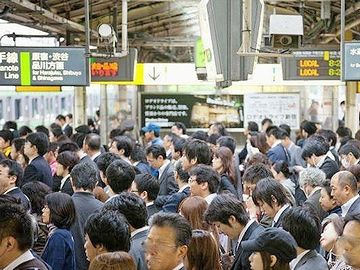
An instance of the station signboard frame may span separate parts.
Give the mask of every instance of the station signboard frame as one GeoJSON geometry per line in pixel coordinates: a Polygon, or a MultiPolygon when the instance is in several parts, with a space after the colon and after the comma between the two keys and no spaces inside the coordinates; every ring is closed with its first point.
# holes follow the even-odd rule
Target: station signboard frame
{"type": "Polygon", "coordinates": [[[344,47],[344,65],[343,69],[344,73],[344,80],[347,81],[360,81],[360,42],[345,42],[344,47]]]}

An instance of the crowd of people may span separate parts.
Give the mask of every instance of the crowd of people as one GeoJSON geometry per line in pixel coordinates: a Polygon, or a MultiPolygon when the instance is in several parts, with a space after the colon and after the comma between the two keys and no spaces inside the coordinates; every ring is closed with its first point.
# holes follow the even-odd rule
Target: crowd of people
{"type": "Polygon", "coordinates": [[[198,131],[188,136],[184,123],[174,123],[170,132],[161,137],[159,125],[151,123],[142,128],[138,138],[132,129],[115,128],[109,133],[109,145],[102,145],[100,136],[94,126],[84,125],[73,128],[64,116],[59,115],[50,127],[39,126],[32,130],[28,126],[17,127],[15,122],[6,122],[0,135],[0,269],[7,270],[39,269],[70,270],[102,269],[151,270],[269,270],[326,270],[360,269],[360,150],[359,131],[353,139],[351,130],[343,126],[334,131],[322,129],[317,123],[304,121],[293,142],[291,128],[286,124],[275,126],[270,119],[264,119],[260,128],[256,122],[249,122],[245,129],[246,143],[242,149],[221,123],[212,124],[207,131],[198,131]]]}

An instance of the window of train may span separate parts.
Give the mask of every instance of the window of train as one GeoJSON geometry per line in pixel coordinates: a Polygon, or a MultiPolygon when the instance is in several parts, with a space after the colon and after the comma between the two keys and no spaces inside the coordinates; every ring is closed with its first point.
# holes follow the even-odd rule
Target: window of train
{"type": "Polygon", "coordinates": [[[21,99],[15,99],[15,120],[16,120],[20,119],[21,115],[21,99]]]}
{"type": "Polygon", "coordinates": [[[3,110],[4,109],[3,104],[3,100],[0,100],[0,119],[4,119],[4,115],[3,110]]]}
{"type": "Polygon", "coordinates": [[[63,112],[67,111],[66,104],[66,97],[61,97],[61,113],[65,113],[63,112]]]}
{"type": "Polygon", "coordinates": [[[39,115],[39,107],[38,100],[37,98],[33,98],[32,101],[32,116],[34,117],[38,115],[39,115]]]}

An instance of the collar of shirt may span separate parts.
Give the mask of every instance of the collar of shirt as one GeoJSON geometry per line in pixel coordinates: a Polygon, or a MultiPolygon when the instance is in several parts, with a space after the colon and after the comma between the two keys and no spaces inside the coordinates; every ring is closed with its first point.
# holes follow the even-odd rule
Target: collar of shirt
{"type": "Polygon", "coordinates": [[[87,154],[83,152],[80,157],[80,160],[84,158],[86,155],[87,157],[87,154]]]}
{"type": "Polygon", "coordinates": [[[274,217],[273,222],[274,223],[276,223],[280,217],[283,212],[289,207],[291,206],[288,204],[286,204],[282,207],[281,207],[274,217]]]}
{"type": "Polygon", "coordinates": [[[356,199],[360,197],[359,196],[357,193],[357,195],[349,200],[341,206],[342,212],[342,217],[345,217],[347,213],[352,205],[356,200],[356,199]]]}
{"type": "Polygon", "coordinates": [[[32,164],[30,163],[40,155],[38,155],[34,157],[35,158],[30,159],[28,164],[32,164]]]}
{"type": "Polygon", "coordinates": [[[159,179],[160,179],[165,169],[168,165],[170,162],[167,158],[164,162],[164,164],[158,169],[159,173],[159,179]]]}
{"type": "Polygon", "coordinates": [[[154,201],[152,201],[147,203],[146,202],[146,207],[154,205],[154,201]]]}
{"type": "Polygon", "coordinates": [[[335,157],[333,153],[329,150],[326,155],[328,156],[326,157],[328,157],[334,161],[335,161],[335,157]]]}
{"type": "Polygon", "coordinates": [[[181,263],[174,268],[172,269],[175,270],[179,270],[185,266],[183,265],[185,264],[181,263]]]}
{"type": "Polygon", "coordinates": [[[70,174],[66,175],[66,176],[62,178],[60,186],[60,191],[62,189],[66,181],[70,176],[70,174]]]}
{"type": "Polygon", "coordinates": [[[129,165],[133,166],[133,165],[129,159],[127,157],[123,156],[121,157],[122,159],[123,160],[129,164],[129,165]]]}
{"type": "Polygon", "coordinates": [[[132,232],[131,233],[131,238],[132,238],[137,234],[146,230],[150,227],[148,226],[144,226],[144,227],[137,229],[132,232]]]}
{"type": "Polygon", "coordinates": [[[4,192],[3,194],[6,194],[13,190],[17,189],[19,187],[14,186],[16,187],[13,187],[4,192]]]}
{"type": "Polygon", "coordinates": [[[34,257],[30,250],[25,251],[23,254],[18,257],[3,269],[4,270],[11,270],[15,268],[21,264],[23,263],[31,260],[35,258],[34,257]]]}
{"type": "Polygon", "coordinates": [[[290,151],[294,148],[295,144],[291,141],[289,147],[286,149],[290,151]]]}
{"type": "Polygon", "coordinates": [[[210,205],[212,201],[217,195],[217,193],[213,193],[209,195],[204,198],[208,204],[209,205],[210,205]]]}
{"type": "Polygon", "coordinates": [[[315,187],[310,194],[309,197],[313,195],[316,191],[321,190],[321,187],[317,186],[319,187],[315,187]]]}
{"type": "Polygon", "coordinates": [[[132,164],[133,166],[137,166],[140,162],[141,161],[137,161],[132,164]]]}
{"type": "Polygon", "coordinates": [[[68,125],[69,124],[65,123],[62,128],[62,131],[66,130],[65,129],[68,125]]]}
{"type": "Polygon", "coordinates": [[[238,247],[242,240],[242,239],[244,236],[249,227],[255,222],[257,221],[254,219],[253,219],[249,221],[248,222],[244,228],[241,232],[238,239],[237,246],[238,247]]]}
{"type": "Polygon", "coordinates": [[[276,140],[272,146],[270,147],[273,148],[277,146],[277,145],[281,144],[281,140],[276,140]]]}
{"type": "Polygon", "coordinates": [[[91,157],[92,160],[94,161],[95,158],[101,155],[101,152],[100,151],[96,153],[92,156],[91,157]]]}
{"type": "Polygon", "coordinates": [[[326,158],[328,155],[329,154],[326,154],[322,156],[318,163],[317,163],[315,167],[318,168],[320,168],[323,164],[324,163],[326,158]]]}
{"type": "Polygon", "coordinates": [[[189,186],[191,185],[187,184],[185,185],[178,190],[178,193],[180,193],[186,189],[187,187],[191,187],[189,186]]]}
{"type": "Polygon", "coordinates": [[[290,262],[290,268],[291,270],[295,269],[296,266],[299,262],[310,250],[305,250],[294,259],[290,262]]]}

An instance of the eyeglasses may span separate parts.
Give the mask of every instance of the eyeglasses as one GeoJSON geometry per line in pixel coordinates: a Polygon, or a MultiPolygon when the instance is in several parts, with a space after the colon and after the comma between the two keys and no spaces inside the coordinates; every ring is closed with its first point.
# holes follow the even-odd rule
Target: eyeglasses
{"type": "Polygon", "coordinates": [[[137,190],[131,190],[131,192],[136,193],[140,192],[137,190]]]}
{"type": "Polygon", "coordinates": [[[190,177],[188,180],[189,185],[190,184],[194,182],[195,181],[197,180],[195,179],[190,177]]]}
{"type": "Polygon", "coordinates": [[[176,245],[172,245],[160,242],[156,242],[156,243],[145,240],[146,241],[142,242],[142,246],[145,252],[150,253],[148,252],[152,252],[157,253],[159,250],[160,249],[164,247],[176,248],[178,246],[176,245]]]}

